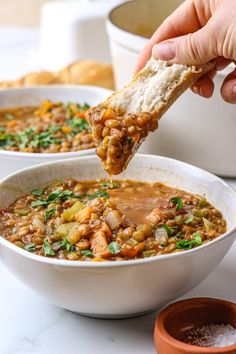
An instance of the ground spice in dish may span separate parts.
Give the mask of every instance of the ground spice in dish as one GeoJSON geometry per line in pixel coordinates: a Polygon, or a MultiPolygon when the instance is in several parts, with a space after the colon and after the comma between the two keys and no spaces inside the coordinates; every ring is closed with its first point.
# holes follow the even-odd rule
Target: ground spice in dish
{"type": "Polygon", "coordinates": [[[182,338],[178,338],[182,341],[189,344],[198,346],[203,347],[223,347],[231,345],[236,344],[236,329],[229,324],[225,324],[212,324],[203,326],[186,332],[182,338]]]}

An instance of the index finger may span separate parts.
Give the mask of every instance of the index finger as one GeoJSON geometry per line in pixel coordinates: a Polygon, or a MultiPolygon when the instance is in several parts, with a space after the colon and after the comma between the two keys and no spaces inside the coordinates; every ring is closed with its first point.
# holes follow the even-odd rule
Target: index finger
{"type": "Polygon", "coordinates": [[[211,9],[205,9],[204,1],[197,9],[194,0],[188,0],[181,5],[168,17],[166,19],[156,31],[151,38],[141,53],[137,64],[134,72],[137,72],[143,68],[151,56],[152,51],[152,47],[156,44],[168,39],[180,36],[197,31],[205,25],[211,16],[211,9]]]}

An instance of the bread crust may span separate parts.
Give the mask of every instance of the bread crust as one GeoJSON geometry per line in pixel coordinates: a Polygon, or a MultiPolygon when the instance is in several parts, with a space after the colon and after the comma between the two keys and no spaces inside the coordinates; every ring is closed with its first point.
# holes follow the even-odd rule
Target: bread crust
{"type": "Polygon", "coordinates": [[[161,107],[155,110],[153,113],[156,117],[159,120],[164,114],[181,95],[204,75],[208,72],[215,68],[215,64],[213,63],[207,63],[197,70],[189,73],[181,80],[176,84],[167,102],[161,107]]]}

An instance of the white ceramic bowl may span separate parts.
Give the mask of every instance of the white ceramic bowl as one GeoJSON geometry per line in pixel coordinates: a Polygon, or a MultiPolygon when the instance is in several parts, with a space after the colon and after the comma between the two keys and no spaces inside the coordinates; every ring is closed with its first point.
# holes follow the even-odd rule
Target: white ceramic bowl
{"type": "MultiPolygon", "coordinates": [[[[48,99],[57,102],[61,101],[65,103],[70,102],[75,102],[82,103],[86,102],[91,105],[98,104],[110,95],[111,91],[101,88],[91,86],[71,85],[56,86],[52,85],[53,86],[45,86],[0,90],[0,109],[28,105],[39,105],[43,100],[48,99]]],[[[90,149],[88,150],[82,150],[77,152],[55,153],[32,153],[16,152],[0,150],[0,163],[1,167],[0,172],[0,179],[11,173],[26,167],[45,162],[48,162],[66,158],[87,155],[95,153],[95,149],[90,149]]]]}
{"type": "MultiPolygon", "coordinates": [[[[158,180],[168,184],[194,193],[205,194],[207,199],[222,211],[228,225],[228,232],[211,242],[193,250],[145,259],[113,262],[97,262],[68,261],[47,258],[29,253],[0,237],[0,257],[3,262],[16,277],[57,306],[76,312],[90,316],[109,318],[133,316],[147,312],[162,306],[181,295],[191,290],[203,280],[219,263],[231,246],[235,238],[236,218],[236,192],[219,178],[195,167],[178,161],[162,157],[149,155],[136,155],[126,171],[120,177],[150,181],[158,180]]],[[[99,161],[94,155],[32,167],[16,173],[6,178],[0,185],[0,207],[6,207],[18,197],[55,179],[63,179],[69,177],[74,177],[78,179],[93,179],[105,176],[99,161]]]]}
{"type": "MultiPolygon", "coordinates": [[[[215,76],[215,92],[212,98],[207,100],[194,94],[189,90],[170,108],[161,121],[158,131],[150,135],[139,151],[147,153],[158,154],[179,159],[206,169],[212,172],[223,176],[236,177],[236,165],[235,142],[236,131],[235,106],[224,102],[220,95],[220,88],[223,81],[228,74],[235,67],[231,66],[215,76]]],[[[107,23],[107,28],[110,39],[110,44],[117,88],[123,87],[131,78],[140,52],[149,40],[139,33],[153,32],[172,11],[180,4],[183,0],[135,0],[121,5],[111,10],[107,23]]]]}

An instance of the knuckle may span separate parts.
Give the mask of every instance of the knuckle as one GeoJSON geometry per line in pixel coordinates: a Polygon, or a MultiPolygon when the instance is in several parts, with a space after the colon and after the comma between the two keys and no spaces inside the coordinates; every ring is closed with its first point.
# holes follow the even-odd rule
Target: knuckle
{"type": "Polygon", "coordinates": [[[222,41],[220,41],[222,44],[220,50],[221,48],[221,55],[226,58],[229,59],[236,59],[236,49],[234,43],[235,45],[236,37],[236,31],[235,26],[231,25],[224,31],[224,33],[222,41]]]}
{"type": "Polygon", "coordinates": [[[187,52],[188,57],[190,57],[192,62],[199,62],[201,58],[200,48],[196,43],[195,35],[191,34],[188,34],[186,37],[185,44],[185,48],[182,48],[183,56],[185,51],[186,54],[187,52]]]}

